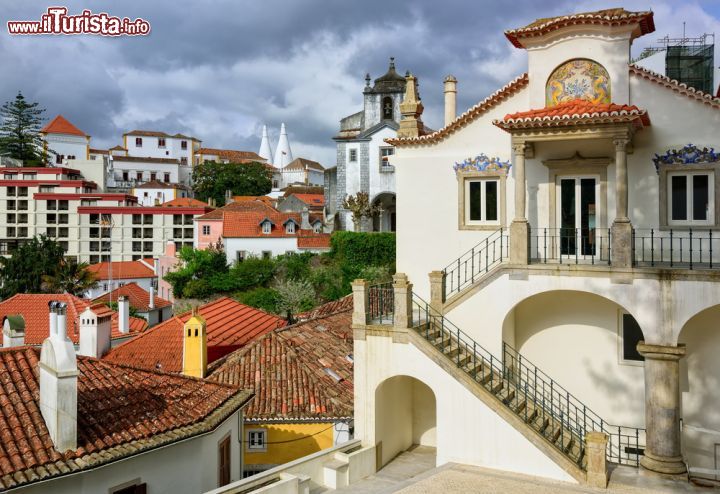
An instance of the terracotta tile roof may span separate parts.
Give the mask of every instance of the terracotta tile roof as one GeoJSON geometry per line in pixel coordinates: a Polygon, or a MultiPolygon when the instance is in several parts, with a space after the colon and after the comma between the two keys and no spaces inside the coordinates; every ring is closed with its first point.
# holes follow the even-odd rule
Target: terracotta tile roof
{"type": "Polygon", "coordinates": [[[712,95],[688,86],[685,84],[656,73],[642,67],[635,65],[630,65],[629,69],[630,75],[644,79],[653,82],[679,94],[704,103],[712,107],[720,109],[720,87],[716,98],[712,95]]]}
{"type": "MultiPolygon", "coordinates": [[[[117,301],[120,295],[128,297],[130,306],[141,312],[149,312],[151,309],[149,305],[150,301],[150,294],[134,282],[132,282],[117,288],[111,292],[105,294],[93,300],[96,303],[100,302],[117,301]]],[[[154,305],[156,310],[173,305],[171,302],[155,295],[154,305]]]]}
{"type": "Polygon", "coordinates": [[[123,162],[135,162],[148,163],[171,164],[175,164],[179,165],[180,163],[179,159],[165,158],[142,157],[132,156],[118,155],[114,155],[113,158],[114,161],[123,162]]]}
{"type": "Polygon", "coordinates": [[[71,123],[61,115],[57,115],[52,121],[45,125],[41,131],[42,133],[51,134],[65,134],[81,136],[86,136],[86,134],[71,123]]]}
{"type": "MultiPolygon", "coordinates": [[[[311,231],[303,231],[298,229],[301,224],[301,213],[287,212],[280,212],[274,209],[269,209],[263,210],[243,210],[225,211],[223,218],[223,237],[232,238],[254,238],[261,237],[266,238],[301,237],[318,237],[329,236],[329,234],[317,234],[311,231]],[[295,234],[287,233],[284,224],[292,219],[298,226],[295,234]],[[265,219],[269,219],[273,224],[270,234],[263,233],[261,224],[265,219]]],[[[310,222],[320,219],[319,215],[310,215],[310,222]]]]}
{"type": "Polygon", "coordinates": [[[111,272],[113,280],[126,279],[151,278],[157,277],[154,272],[146,263],[152,264],[154,260],[142,262],[143,261],[136,261],[101,262],[88,266],[88,270],[95,275],[95,278],[99,280],[109,280],[109,270],[111,272]]]}
{"type": "Polygon", "coordinates": [[[290,184],[285,190],[284,188],[283,197],[295,194],[301,194],[324,195],[324,186],[313,186],[301,184],[290,184]]]}
{"type": "Polygon", "coordinates": [[[160,137],[173,137],[165,132],[157,131],[137,130],[133,130],[122,135],[126,136],[130,135],[137,136],[160,137]]]}
{"type": "Polygon", "coordinates": [[[311,194],[295,193],[290,195],[297,197],[301,201],[311,206],[318,207],[324,206],[325,202],[324,194],[311,194]]]}
{"type": "Polygon", "coordinates": [[[116,146],[109,149],[111,151],[118,150],[123,151],[127,151],[127,149],[120,145],[116,145],[116,146]]]}
{"type": "Polygon", "coordinates": [[[189,191],[191,188],[183,184],[164,182],[157,180],[153,180],[134,187],[136,189],[174,189],[185,190],[189,191]]]}
{"type": "Polygon", "coordinates": [[[39,399],[39,349],[27,347],[0,349],[0,402],[3,408],[0,417],[0,488],[13,488],[94,468],[156,448],[211,431],[247,402],[253,395],[234,386],[153,371],[140,370],[87,357],[78,357],[78,394],[77,401],[78,433],[76,450],[59,451],[55,449],[40,410],[39,399]]]}
{"type": "Polygon", "coordinates": [[[396,138],[386,139],[385,142],[398,147],[403,147],[440,142],[451,135],[455,132],[463,128],[487,112],[523,89],[528,85],[528,74],[524,73],[494,93],[472,107],[466,111],[445,127],[432,133],[418,137],[406,138],[396,138]]]}
{"type": "Polygon", "coordinates": [[[225,212],[232,211],[277,211],[271,206],[264,201],[258,200],[256,201],[246,201],[232,202],[210,212],[198,217],[197,220],[207,220],[211,219],[222,220],[225,212]]]}
{"type": "Polygon", "coordinates": [[[201,148],[194,153],[197,154],[215,156],[232,162],[241,163],[249,161],[257,161],[262,162],[267,161],[256,153],[251,151],[229,150],[225,149],[205,148],[201,148]]]}
{"type": "Polygon", "coordinates": [[[322,317],[332,314],[348,310],[353,311],[353,295],[348,295],[337,300],[329,302],[309,311],[301,313],[295,315],[295,318],[300,321],[322,317]]]}
{"type": "Polygon", "coordinates": [[[233,202],[242,202],[255,201],[259,201],[268,205],[272,207],[272,206],[275,201],[274,199],[268,196],[233,196],[232,198],[233,202]]]}
{"type": "Polygon", "coordinates": [[[316,249],[320,248],[325,249],[330,249],[330,234],[315,234],[311,236],[307,236],[299,235],[298,237],[297,244],[299,249],[316,249]]]}
{"type": "Polygon", "coordinates": [[[639,24],[641,32],[633,33],[633,39],[655,31],[653,11],[631,12],[621,8],[603,10],[539,19],[524,27],[505,31],[506,36],[515,47],[524,48],[523,39],[537,37],[568,26],[579,25],[592,25],[617,26],[639,24]]]}
{"type": "Polygon", "coordinates": [[[319,171],[324,171],[325,169],[321,164],[315,161],[310,160],[303,158],[297,158],[284,167],[284,170],[304,170],[306,166],[310,169],[318,170],[319,171]]]}
{"type": "Polygon", "coordinates": [[[105,150],[99,149],[90,148],[89,150],[90,154],[109,154],[109,150],[105,150]]]}
{"type": "MultiPolygon", "coordinates": [[[[40,345],[49,335],[49,313],[48,302],[55,300],[67,303],[67,311],[66,320],[68,337],[75,344],[79,343],[79,315],[89,306],[98,307],[89,301],[67,294],[17,294],[12,297],[0,303],[0,322],[5,316],[19,314],[23,316],[26,325],[25,344],[30,345],[40,345]]],[[[112,311],[111,330],[111,339],[120,339],[141,333],[147,328],[147,320],[130,316],[130,334],[122,334],[119,330],[119,317],[117,312],[112,311]]],[[[100,311],[106,311],[104,307],[99,307],[100,311]]]]}
{"type": "Polygon", "coordinates": [[[352,313],[350,309],[273,331],[210,366],[208,379],[249,389],[254,389],[255,397],[245,411],[245,418],[252,420],[286,421],[323,418],[328,419],[348,418],[353,416],[353,341],[351,325],[352,313]]]}
{"type": "Polygon", "coordinates": [[[495,120],[493,124],[506,130],[542,127],[556,127],[571,126],[581,124],[591,124],[631,122],[640,127],[649,126],[650,122],[647,112],[633,105],[603,104],[594,104],[590,102],[578,99],[551,107],[508,114],[501,120],[495,120]]]}
{"type": "MultiPolygon", "coordinates": [[[[243,346],[253,339],[275,329],[286,325],[286,321],[282,318],[245,305],[226,297],[222,297],[199,308],[200,314],[206,319],[208,340],[208,362],[211,362],[243,346]]],[[[182,372],[183,336],[183,325],[192,316],[189,311],[161,323],[135,338],[115,347],[103,358],[112,362],[121,363],[147,369],[161,369],[168,372],[182,372]]]]}
{"type": "Polygon", "coordinates": [[[208,207],[209,205],[202,201],[192,198],[176,198],[161,204],[162,207],[208,207]]]}

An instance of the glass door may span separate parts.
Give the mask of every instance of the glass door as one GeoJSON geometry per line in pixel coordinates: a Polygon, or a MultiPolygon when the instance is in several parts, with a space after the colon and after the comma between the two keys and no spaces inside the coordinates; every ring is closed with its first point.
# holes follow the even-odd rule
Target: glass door
{"type": "Polygon", "coordinates": [[[558,243],[560,258],[566,257],[583,258],[597,255],[596,244],[597,215],[599,211],[599,206],[597,201],[599,194],[598,190],[599,180],[595,177],[560,177],[558,179],[556,195],[559,199],[557,207],[558,243]]]}

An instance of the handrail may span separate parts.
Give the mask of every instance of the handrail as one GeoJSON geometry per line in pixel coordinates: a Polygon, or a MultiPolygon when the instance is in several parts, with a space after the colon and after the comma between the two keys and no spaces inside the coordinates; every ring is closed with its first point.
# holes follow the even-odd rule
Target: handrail
{"type": "Polygon", "coordinates": [[[634,264],[638,266],[646,266],[667,265],[674,267],[691,269],[700,268],[717,269],[720,265],[720,232],[711,230],[671,229],[666,230],[648,229],[632,229],[632,256],[634,264]]]}
{"type": "Polygon", "coordinates": [[[501,384],[511,388],[501,402],[516,414],[523,416],[528,423],[529,403],[533,404],[533,411],[555,431],[559,426],[559,444],[555,441],[548,441],[565,454],[564,447],[572,438],[582,451],[586,434],[591,431],[605,432],[609,438],[606,454],[609,461],[617,463],[638,466],[644,437],[644,429],[611,425],[506,343],[503,347],[503,358],[499,359],[451,322],[419,296],[413,293],[412,304],[412,328],[444,353],[448,346],[455,351],[451,352],[454,363],[494,395],[494,389],[501,384]]]}
{"type": "Polygon", "coordinates": [[[472,284],[493,267],[503,262],[509,255],[509,239],[505,229],[500,228],[460,256],[442,270],[444,277],[444,294],[446,299],[454,293],[458,293],[467,286],[472,284]]]}
{"type": "Polygon", "coordinates": [[[392,282],[372,284],[368,288],[368,299],[367,318],[370,323],[377,324],[394,323],[394,290],[392,282]]]}

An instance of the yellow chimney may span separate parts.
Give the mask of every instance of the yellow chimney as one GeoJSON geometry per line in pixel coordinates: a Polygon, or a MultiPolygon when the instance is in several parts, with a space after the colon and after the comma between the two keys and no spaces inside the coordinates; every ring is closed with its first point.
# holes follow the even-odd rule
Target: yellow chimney
{"type": "Polygon", "coordinates": [[[198,312],[195,306],[191,318],[184,324],[183,331],[183,374],[187,376],[202,378],[205,376],[207,369],[207,343],[206,322],[198,312]]]}

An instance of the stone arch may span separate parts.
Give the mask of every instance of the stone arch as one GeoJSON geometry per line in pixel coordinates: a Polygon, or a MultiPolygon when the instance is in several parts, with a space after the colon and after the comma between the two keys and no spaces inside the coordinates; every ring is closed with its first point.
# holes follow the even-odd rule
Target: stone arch
{"type": "Polygon", "coordinates": [[[611,81],[607,70],[600,64],[591,59],[581,58],[576,58],[564,62],[553,70],[547,80],[545,91],[546,108],[578,99],[597,104],[606,104],[611,102],[611,81]]]}
{"type": "Polygon", "coordinates": [[[394,192],[388,191],[383,191],[373,196],[371,203],[373,206],[381,208],[381,210],[373,215],[372,222],[372,231],[395,231],[396,219],[395,221],[396,209],[396,196],[394,192]]]}
{"type": "MultiPolygon", "coordinates": [[[[611,298],[581,290],[548,290],[519,298],[505,314],[502,325],[503,355],[507,365],[515,365],[507,361],[518,358],[510,347],[514,348],[521,355],[607,421],[630,426],[644,426],[644,384],[643,361],[626,358],[622,325],[628,325],[627,334],[633,329],[633,318],[626,318],[625,314],[633,315],[627,308],[611,298]],[[611,401],[606,396],[614,396],[611,401]]],[[[643,338],[642,325],[636,340],[629,334],[628,348],[634,349],[643,338]]]]}
{"type": "Polygon", "coordinates": [[[381,111],[383,120],[394,120],[394,102],[392,96],[386,96],[382,99],[382,103],[381,111]]]}
{"type": "Polygon", "coordinates": [[[396,375],[383,380],[375,389],[375,438],[378,443],[380,464],[382,467],[400,453],[415,445],[420,445],[436,447],[437,407],[436,394],[429,385],[414,377],[406,375],[396,375]]]}

